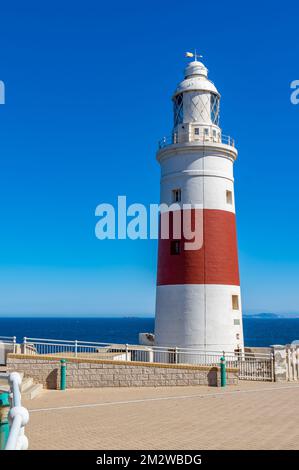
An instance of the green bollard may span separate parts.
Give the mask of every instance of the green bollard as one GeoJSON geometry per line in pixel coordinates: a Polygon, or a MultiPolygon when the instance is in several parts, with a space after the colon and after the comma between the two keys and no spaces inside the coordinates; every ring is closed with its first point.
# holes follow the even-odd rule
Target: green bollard
{"type": "Polygon", "coordinates": [[[225,358],[223,355],[220,360],[220,364],[221,378],[221,387],[225,387],[226,385],[226,363],[225,358]]]}
{"type": "Polygon", "coordinates": [[[60,390],[65,390],[66,388],[66,361],[65,359],[61,359],[60,364],[61,362],[61,368],[60,385],[60,390]]]}
{"type": "Polygon", "coordinates": [[[10,408],[9,393],[7,392],[3,392],[1,393],[0,394],[0,450],[4,450],[8,438],[9,432],[9,426],[8,415],[10,408]]]}

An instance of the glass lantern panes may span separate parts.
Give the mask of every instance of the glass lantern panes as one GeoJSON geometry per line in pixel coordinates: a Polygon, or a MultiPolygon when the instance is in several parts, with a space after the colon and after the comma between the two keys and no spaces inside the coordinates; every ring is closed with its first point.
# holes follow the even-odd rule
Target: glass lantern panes
{"type": "Polygon", "coordinates": [[[183,122],[183,96],[182,94],[178,94],[174,99],[174,127],[183,122]]]}
{"type": "Polygon", "coordinates": [[[218,126],[219,126],[220,107],[219,95],[218,97],[217,95],[212,93],[211,96],[211,119],[212,123],[218,126]]]}

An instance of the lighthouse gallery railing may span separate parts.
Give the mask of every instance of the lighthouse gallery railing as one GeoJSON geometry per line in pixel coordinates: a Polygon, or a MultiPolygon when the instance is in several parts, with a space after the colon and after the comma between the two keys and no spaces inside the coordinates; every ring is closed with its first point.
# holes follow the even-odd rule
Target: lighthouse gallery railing
{"type": "Polygon", "coordinates": [[[159,149],[162,149],[170,145],[180,144],[185,143],[196,143],[200,144],[219,143],[231,146],[231,147],[235,147],[235,140],[231,137],[223,134],[215,136],[206,135],[204,134],[198,135],[194,135],[188,132],[184,134],[179,134],[176,132],[169,136],[163,137],[158,143],[159,149]]]}

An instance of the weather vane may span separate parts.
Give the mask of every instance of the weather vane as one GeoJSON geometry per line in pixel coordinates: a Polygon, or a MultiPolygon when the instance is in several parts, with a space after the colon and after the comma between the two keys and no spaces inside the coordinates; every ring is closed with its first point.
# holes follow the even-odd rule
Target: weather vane
{"type": "Polygon", "coordinates": [[[198,55],[196,49],[194,49],[194,53],[192,52],[187,52],[185,53],[185,57],[194,57],[195,59],[196,62],[199,59],[197,58],[202,58],[203,56],[199,54],[198,55]]]}

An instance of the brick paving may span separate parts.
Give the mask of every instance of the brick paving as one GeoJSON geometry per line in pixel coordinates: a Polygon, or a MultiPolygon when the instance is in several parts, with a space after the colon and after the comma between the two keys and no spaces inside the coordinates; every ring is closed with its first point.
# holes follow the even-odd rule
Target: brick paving
{"type": "Polygon", "coordinates": [[[31,449],[170,449],[194,449],[198,450],[213,449],[299,449],[299,384],[278,383],[242,382],[235,386],[230,386],[224,389],[204,386],[187,387],[76,389],[64,391],[44,391],[40,397],[24,403],[30,411],[30,422],[26,429],[31,449]]]}

